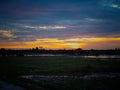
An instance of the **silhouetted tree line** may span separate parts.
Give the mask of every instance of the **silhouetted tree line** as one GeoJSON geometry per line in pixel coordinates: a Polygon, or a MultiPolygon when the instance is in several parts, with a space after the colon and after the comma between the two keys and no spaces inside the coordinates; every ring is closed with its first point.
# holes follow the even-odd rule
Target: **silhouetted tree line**
{"type": "Polygon", "coordinates": [[[26,49],[18,50],[11,49],[7,49],[1,48],[0,51],[0,56],[18,56],[33,55],[33,56],[36,55],[48,54],[61,55],[75,55],[80,56],[93,55],[97,56],[102,55],[120,55],[120,48],[105,50],[93,50],[95,49],[88,50],[84,50],[80,48],[76,49],[67,50],[63,49],[57,50],[48,50],[41,48],[26,49]]]}

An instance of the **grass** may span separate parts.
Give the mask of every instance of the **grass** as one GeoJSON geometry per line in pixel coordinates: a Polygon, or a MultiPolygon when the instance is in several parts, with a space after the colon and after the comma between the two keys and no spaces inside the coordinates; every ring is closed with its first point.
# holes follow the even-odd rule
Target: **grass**
{"type": "Polygon", "coordinates": [[[100,72],[118,72],[120,69],[120,61],[118,60],[111,60],[113,59],[108,60],[92,59],[85,59],[81,58],[67,57],[63,56],[65,57],[0,57],[0,70],[1,74],[5,74],[9,75],[14,74],[20,75],[21,74],[30,74],[51,75],[70,75],[83,73],[100,72]]]}
{"type": "MultiPolygon", "coordinates": [[[[107,79],[93,80],[73,80],[68,82],[67,84],[63,85],[50,82],[51,83],[37,83],[30,80],[20,78],[17,76],[24,75],[74,75],[78,76],[82,74],[96,73],[119,72],[120,72],[120,60],[118,59],[108,59],[104,60],[98,59],[87,59],[78,57],[60,56],[48,57],[50,56],[42,56],[40,57],[0,57],[0,78],[5,80],[9,82],[13,82],[14,83],[25,87],[30,90],[31,88],[31,90],[35,88],[39,90],[42,87],[46,88],[44,89],[59,90],[67,90],[65,89],[74,90],[84,90],[82,89],[86,88],[86,90],[103,90],[98,86],[105,87],[106,85],[107,89],[110,84],[110,87],[113,83],[117,81],[120,82],[120,80],[116,79],[107,79]],[[95,85],[97,86],[94,86],[95,85]]],[[[115,86],[116,88],[117,84],[117,82],[113,87],[115,86]]],[[[110,88],[109,90],[111,90],[110,88]]]]}

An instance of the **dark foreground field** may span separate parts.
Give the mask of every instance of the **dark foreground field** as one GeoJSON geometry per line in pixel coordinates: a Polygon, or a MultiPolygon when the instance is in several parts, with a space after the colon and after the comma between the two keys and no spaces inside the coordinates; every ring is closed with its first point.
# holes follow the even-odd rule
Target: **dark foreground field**
{"type": "MultiPolygon", "coordinates": [[[[50,56],[44,57],[40,56],[42,57],[0,57],[0,79],[13,84],[18,85],[25,88],[25,89],[32,90],[32,89],[37,90],[119,90],[120,88],[119,84],[120,82],[120,60],[118,59],[88,59],[78,57],[62,56],[50,56]]],[[[1,84],[0,86],[0,90],[2,88],[1,84]]]]}

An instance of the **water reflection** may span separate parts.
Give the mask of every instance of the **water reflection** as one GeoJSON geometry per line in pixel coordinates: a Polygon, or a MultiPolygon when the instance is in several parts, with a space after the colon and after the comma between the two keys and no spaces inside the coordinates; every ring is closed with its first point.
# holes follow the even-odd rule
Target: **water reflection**
{"type": "Polygon", "coordinates": [[[90,55],[86,56],[82,56],[70,55],[58,54],[28,54],[24,56],[64,56],[75,57],[88,58],[120,58],[120,56],[118,55],[105,55],[93,56],[88,56],[90,55]]]}

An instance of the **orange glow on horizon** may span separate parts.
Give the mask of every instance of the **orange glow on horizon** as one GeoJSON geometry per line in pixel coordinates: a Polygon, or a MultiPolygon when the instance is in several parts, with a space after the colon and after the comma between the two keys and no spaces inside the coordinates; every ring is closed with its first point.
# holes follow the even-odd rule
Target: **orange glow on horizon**
{"type": "Polygon", "coordinates": [[[89,38],[75,38],[65,39],[49,38],[43,38],[37,39],[34,41],[18,42],[0,42],[0,48],[18,48],[18,49],[22,48],[20,49],[25,48],[30,48],[41,47],[47,49],[73,49],[80,48],[89,49],[93,48],[92,49],[96,48],[100,49],[98,48],[104,48],[108,46],[112,48],[112,47],[115,48],[117,47],[117,49],[120,45],[120,38],[104,38],[98,37],[96,38],[93,37],[89,38]]]}

